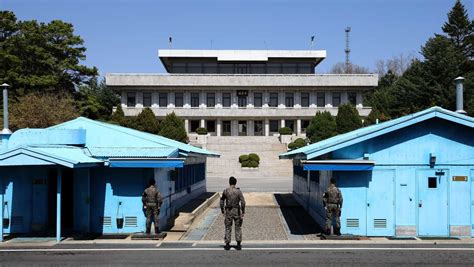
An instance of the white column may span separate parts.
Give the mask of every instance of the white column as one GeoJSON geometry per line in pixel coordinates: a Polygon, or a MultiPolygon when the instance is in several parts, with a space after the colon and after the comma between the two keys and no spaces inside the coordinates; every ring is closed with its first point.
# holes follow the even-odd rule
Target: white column
{"type": "Polygon", "coordinates": [[[297,130],[297,136],[300,136],[301,134],[301,119],[297,119],[296,132],[297,130]]]}
{"type": "Polygon", "coordinates": [[[189,133],[189,121],[190,120],[186,119],[185,118],[184,123],[186,133],[189,133]]]}
{"type": "Polygon", "coordinates": [[[280,124],[280,128],[286,127],[285,126],[285,120],[283,119],[282,118],[280,124]]]}
{"type": "Polygon", "coordinates": [[[205,121],[206,120],[202,119],[200,121],[200,127],[202,128],[206,128],[205,121]]]}
{"type": "Polygon", "coordinates": [[[251,120],[247,120],[247,134],[248,136],[252,136],[256,135],[254,133],[254,124],[253,122],[255,121],[251,120]]]}
{"type": "Polygon", "coordinates": [[[216,131],[216,135],[219,136],[221,136],[222,132],[222,121],[221,119],[217,119],[216,131]]]}
{"type": "Polygon", "coordinates": [[[265,119],[264,122],[264,132],[265,136],[269,136],[270,134],[270,130],[269,119],[265,119]]]}

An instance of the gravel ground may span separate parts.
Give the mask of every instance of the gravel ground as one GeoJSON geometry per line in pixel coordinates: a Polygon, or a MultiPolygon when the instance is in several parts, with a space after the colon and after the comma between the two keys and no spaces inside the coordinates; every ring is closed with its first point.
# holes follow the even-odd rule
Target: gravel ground
{"type": "MultiPolygon", "coordinates": [[[[242,227],[242,233],[244,242],[247,240],[289,240],[276,208],[266,207],[250,207],[252,206],[246,208],[246,212],[242,227]]],[[[221,213],[214,222],[205,236],[203,240],[223,240],[224,236],[224,218],[221,213]]],[[[233,230],[232,236],[232,240],[235,240],[235,233],[233,230]]]]}

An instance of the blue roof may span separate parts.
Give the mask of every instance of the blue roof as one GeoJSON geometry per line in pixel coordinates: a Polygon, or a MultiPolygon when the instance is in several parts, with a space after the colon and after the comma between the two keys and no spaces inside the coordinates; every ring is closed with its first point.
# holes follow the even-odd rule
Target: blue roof
{"type": "Polygon", "coordinates": [[[164,158],[179,157],[178,149],[170,147],[143,147],[139,148],[131,147],[117,147],[113,148],[109,147],[87,147],[88,150],[93,157],[98,158],[164,158]]]}
{"type": "Polygon", "coordinates": [[[474,118],[441,108],[442,107],[433,107],[428,109],[392,120],[362,128],[343,134],[297,149],[281,154],[279,158],[291,158],[298,157],[304,159],[312,159],[319,156],[348,146],[376,137],[405,127],[436,117],[474,128],[474,118]]]}

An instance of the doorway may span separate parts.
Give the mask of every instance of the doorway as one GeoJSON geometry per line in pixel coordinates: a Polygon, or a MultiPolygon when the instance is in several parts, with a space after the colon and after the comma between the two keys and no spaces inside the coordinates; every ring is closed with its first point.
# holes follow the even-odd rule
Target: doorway
{"type": "Polygon", "coordinates": [[[257,136],[262,136],[264,135],[263,128],[263,121],[254,121],[254,135],[257,136]]]}
{"type": "Polygon", "coordinates": [[[222,121],[222,136],[231,136],[232,132],[231,131],[231,121],[222,121]]]}
{"type": "Polygon", "coordinates": [[[441,170],[442,169],[435,170],[429,169],[431,170],[417,170],[417,190],[418,196],[417,200],[418,214],[418,236],[449,236],[448,225],[448,199],[447,195],[448,189],[448,182],[447,178],[449,175],[447,169],[441,170]]]}
{"type": "MultiPolygon", "coordinates": [[[[73,231],[74,223],[74,173],[73,169],[65,168],[62,169],[61,198],[61,229],[64,234],[70,233],[73,231]]],[[[56,227],[57,191],[57,169],[53,168],[49,170],[48,177],[48,224],[49,232],[55,232],[56,227]]]]}
{"type": "Polygon", "coordinates": [[[247,121],[238,121],[238,135],[241,136],[247,136],[247,121]]]}

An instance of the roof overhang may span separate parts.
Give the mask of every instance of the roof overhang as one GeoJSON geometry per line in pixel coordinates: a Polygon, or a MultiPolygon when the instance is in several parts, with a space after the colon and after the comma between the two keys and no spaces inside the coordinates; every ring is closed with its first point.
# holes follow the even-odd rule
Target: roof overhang
{"type": "Polygon", "coordinates": [[[124,158],[110,158],[108,162],[108,166],[112,168],[182,168],[184,165],[184,159],[182,158],[124,158]]]}

